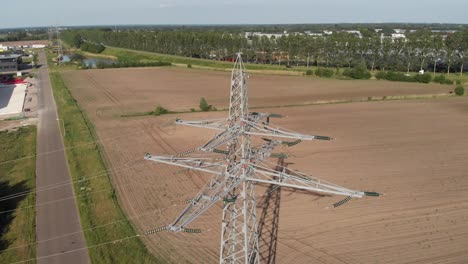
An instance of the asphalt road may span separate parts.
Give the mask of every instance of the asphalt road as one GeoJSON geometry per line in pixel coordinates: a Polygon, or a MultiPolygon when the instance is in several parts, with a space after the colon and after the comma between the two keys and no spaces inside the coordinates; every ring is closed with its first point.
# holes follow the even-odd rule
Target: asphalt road
{"type": "MultiPolygon", "coordinates": [[[[42,264],[61,264],[90,263],[87,249],[82,250],[86,245],[82,230],[72,184],[64,186],[37,193],[36,202],[36,220],[37,248],[37,263],[42,264]],[[64,236],[71,233],[76,234],[64,236]]],[[[45,52],[39,52],[39,62],[42,66],[39,70],[39,80],[38,101],[40,105],[37,142],[37,154],[59,150],[63,150],[44,155],[38,155],[36,163],[36,188],[40,189],[52,185],[71,181],[70,174],[60,130],[61,122],[58,118],[56,105],[53,97],[46,60],[45,52]]]]}

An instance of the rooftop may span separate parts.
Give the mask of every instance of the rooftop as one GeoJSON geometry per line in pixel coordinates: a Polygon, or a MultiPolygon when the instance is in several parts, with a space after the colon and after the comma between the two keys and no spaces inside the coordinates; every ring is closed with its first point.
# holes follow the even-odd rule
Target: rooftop
{"type": "Polygon", "coordinates": [[[0,52],[0,59],[16,59],[22,56],[21,54],[1,54],[0,52]]]}

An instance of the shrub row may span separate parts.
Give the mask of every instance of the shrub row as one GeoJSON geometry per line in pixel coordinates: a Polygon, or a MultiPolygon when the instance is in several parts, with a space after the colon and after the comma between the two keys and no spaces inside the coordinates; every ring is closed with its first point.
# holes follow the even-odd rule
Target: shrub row
{"type": "Polygon", "coordinates": [[[369,79],[371,78],[371,74],[370,71],[368,71],[366,66],[365,63],[361,63],[353,68],[344,69],[343,76],[349,77],[353,79],[369,79]]]}
{"type": "Polygon", "coordinates": [[[325,77],[329,78],[333,76],[333,71],[332,69],[322,68],[317,68],[315,72],[316,75],[320,77],[325,77]]]}
{"type": "Polygon", "coordinates": [[[388,72],[379,71],[375,76],[378,80],[382,79],[392,81],[413,82],[426,83],[430,83],[433,77],[429,74],[420,74],[412,76],[409,76],[399,72],[390,71],[388,72]]]}
{"type": "Polygon", "coordinates": [[[113,68],[120,68],[139,67],[153,67],[168,66],[173,65],[169,62],[158,61],[156,62],[144,62],[146,63],[138,62],[120,62],[108,64],[102,62],[98,62],[96,66],[98,69],[113,68]]]}
{"type": "Polygon", "coordinates": [[[158,116],[160,115],[169,113],[169,111],[165,108],[161,106],[158,105],[155,109],[155,110],[150,113],[150,114],[158,116]]]}
{"type": "Polygon", "coordinates": [[[447,84],[451,85],[453,84],[453,80],[448,79],[444,76],[446,75],[439,75],[434,78],[434,82],[442,84],[447,84]]]}

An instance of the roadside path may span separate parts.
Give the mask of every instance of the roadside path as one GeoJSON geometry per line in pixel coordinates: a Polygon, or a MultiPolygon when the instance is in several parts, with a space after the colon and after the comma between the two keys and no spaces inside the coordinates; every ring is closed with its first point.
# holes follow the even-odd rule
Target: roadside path
{"type": "MultiPolygon", "coordinates": [[[[75,198],[47,204],[44,203],[74,196],[72,185],[66,185],[62,187],[37,193],[36,204],[45,204],[36,207],[36,231],[37,241],[41,241],[82,230],[77,206],[75,198]]],[[[37,154],[63,149],[64,147],[59,125],[63,122],[58,119],[56,104],[53,96],[46,59],[46,55],[43,50],[39,55],[39,63],[41,67],[38,74],[39,84],[38,96],[39,108],[39,117],[37,141],[37,154]]],[[[86,243],[83,234],[79,233],[44,242],[37,245],[38,264],[83,264],[90,263],[87,250],[80,250],[66,254],[59,254],[85,247],[86,243]],[[46,256],[58,254],[50,258],[46,256]]],[[[38,155],[36,162],[36,188],[41,189],[47,186],[61,182],[71,181],[71,176],[69,170],[65,151],[59,151],[46,155],[38,155]]]]}

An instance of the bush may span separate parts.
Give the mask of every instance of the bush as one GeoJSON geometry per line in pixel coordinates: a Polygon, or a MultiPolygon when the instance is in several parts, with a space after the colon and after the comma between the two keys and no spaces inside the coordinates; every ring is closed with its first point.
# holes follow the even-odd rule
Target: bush
{"type": "Polygon", "coordinates": [[[376,78],[376,79],[380,80],[382,79],[386,79],[386,72],[382,71],[378,71],[380,72],[377,72],[375,76],[376,78]]]}
{"type": "Polygon", "coordinates": [[[464,94],[464,90],[463,86],[459,85],[461,86],[457,86],[455,89],[455,94],[459,96],[465,95],[464,94]]]}
{"type": "Polygon", "coordinates": [[[439,75],[434,78],[434,82],[442,84],[447,84],[451,85],[453,84],[453,80],[448,79],[444,76],[446,75],[439,75]]]}
{"type": "Polygon", "coordinates": [[[343,76],[345,76],[349,77],[353,79],[368,79],[371,77],[371,73],[367,70],[366,64],[363,62],[360,63],[360,64],[351,69],[345,69],[343,73],[343,76]]]}
{"type": "Polygon", "coordinates": [[[208,111],[212,110],[212,105],[209,105],[204,97],[201,97],[200,100],[199,106],[200,110],[205,112],[208,111]]]}
{"type": "Polygon", "coordinates": [[[388,71],[390,72],[379,72],[376,74],[376,78],[380,80],[381,79],[383,79],[391,81],[412,82],[426,83],[430,83],[433,77],[429,74],[420,74],[413,76],[409,76],[402,73],[393,71],[388,71]]]}
{"type": "Polygon", "coordinates": [[[430,83],[432,79],[432,78],[431,74],[426,73],[424,74],[419,74],[414,77],[417,82],[424,83],[430,83]]]}
{"type": "Polygon", "coordinates": [[[310,69],[308,69],[305,74],[309,76],[312,75],[313,75],[313,71],[310,69]]]}
{"type": "Polygon", "coordinates": [[[458,85],[461,85],[461,80],[456,80],[456,84],[458,85]]]}
{"type": "Polygon", "coordinates": [[[322,68],[318,68],[315,72],[316,75],[321,77],[325,77],[329,78],[333,76],[333,71],[332,69],[322,68]]]}
{"type": "Polygon", "coordinates": [[[105,47],[104,46],[100,44],[96,44],[88,42],[83,42],[80,47],[81,50],[86,52],[95,53],[100,53],[104,51],[105,49],[105,47]]]}
{"type": "Polygon", "coordinates": [[[437,75],[436,78],[435,76],[433,81],[437,83],[443,83],[446,79],[444,75],[437,75]]]}
{"type": "Polygon", "coordinates": [[[152,114],[158,116],[163,114],[167,114],[169,111],[163,107],[158,105],[154,111],[153,110],[152,114]]]}
{"type": "Polygon", "coordinates": [[[192,64],[187,64],[187,68],[192,68],[192,64]]]}
{"type": "Polygon", "coordinates": [[[168,66],[172,65],[171,63],[167,62],[158,61],[154,62],[144,62],[146,63],[141,62],[127,61],[123,61],[125,62],[120,62],[112,63],[110,64],[101,62],[97,62],[96,67],[100,69],[111,68],[120,68],[139,67],[153,67],[168,66]]]}
{"type": "Polygon", "coordinates": [[[393,81],[413,82],[417,81],[412,77],[404,74],[399,72],[392,71],[390,71],[386,73],[385,78],[386,80],[393,81]]]}

